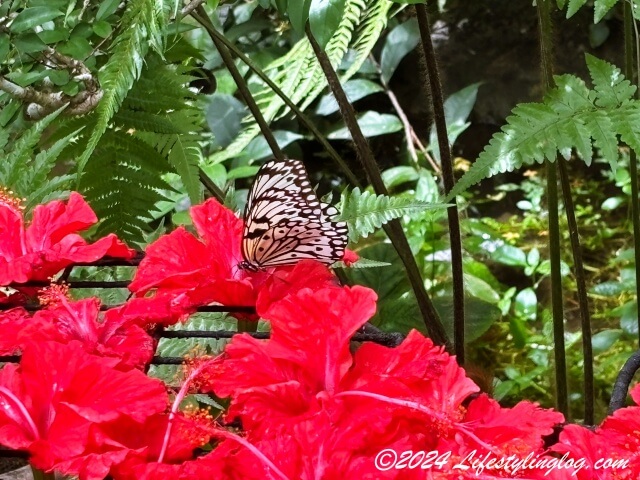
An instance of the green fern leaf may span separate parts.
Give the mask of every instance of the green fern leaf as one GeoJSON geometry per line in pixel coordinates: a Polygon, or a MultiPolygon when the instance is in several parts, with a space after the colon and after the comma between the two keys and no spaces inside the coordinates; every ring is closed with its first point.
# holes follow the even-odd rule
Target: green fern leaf
{"type": "Polygon", "coordinates": [[[444,201],[448,201],[483,179],[498,173],[512,170],[534,162],[555,161],[558,151],[568,160],[574,147],[586,164],[591,162],[593,145],[601,150],[602,156],[607,159],[613,171],[617,168],[618,146],[617,135],[633,147],[640,146],[640,124],[630,120],[638,118],[639,101],[633,99],[635,89],[620,73],[618,68],[587,54],[587,62],[594,85],[590,91],[581,80],[569,75],[555,77],[557,87],[549,92],[542,103],[518,105],[513,111],[502,131],[496,134],[471,168],[456,184],[444,201]]]}
{"type": "Polygon", "coordinates": [[[144,111],[131,110],[122,108],[115,116],[114,121],[115,125],[142,131],[169,134],[175,134],[180,133],[182,129],[168,119],[155,113],[151,113],[144,111]]]}
{"type": "Polygon", "coordinates": [[[5,185],[10,185],[14,184],[27,167],[29,161],[32,155],[33,150],[40,140],[42,134],[52,121],[57,118],[64,108],[62,108],[40,120],[36,122],[19,137],[16,141],[11,144],[11,151],[5,153],[5,157],[0,164],[0,181],[5,185]]]}
{"type": "Polygon", "coordinates": [[[357,187],[350,192],[344,191],[341,197],[339,209],[341,213],[335,217],[335,220],[347,222],[349,230],[349,237],[351,241],[356,241],[361,237],[366,237],[391,220],[407,215],[423,212],[427,210],[445,208],[447,205],[437,204],[432,204],[407,197],[391,197],[383,195],[376,195],[368,191],[362,191],[357,187]]]}
{"type": "Polygon", "coordinates": [[[567,18],[569,18],[575,14],[580,8],[586,4],[587,0],[569,0],[568,4],[567,13],[567,18]]]}
{"type": "Polygon", "coordinates": [[[202,199],[202,192],[199,177],[199,165],[202,157],[200,147],[196,136],[180,135],[174,135],[169,143],[173,144],[168,158],[174,169],[180,176],[192,204],[198,204],[202,199]]]}
{"type": "Polygon", "coordinates": [[[619,1],[617,0],[595,0],[594,19],[594,23],[599,23],[613,6],[619,1]]]}
{"type": "Polygon", "coordinates": [[[635,152],[640,152],[640,131],[637,127],[640,123],[640,105],[635,104],[626,108],[615,111],[611,118],[614,124],[614,129],[621,134],[621,140],[631,147],[635,152]]]}
{"type": "Polygon", "coordinates": [[[165,199],[161,192],[172,188],[161,177],[163,173],[170,169],[167,159],[152,147],[142,140],[121,130],[106,132],[92,156],[92,161],[87,164],[86,174],[81,181],[82,188],[90,202],[102,220],[98,229],[99,234],[114,232],[129,241],[142,242],[143,237],[142,232],[147,229],[150,216],[155,204],[165,199]]]}
{"type": "Polygon", "coordinates": [[[636,90],[636,86],[632,85],[622,74],[620,70],[613,65],[605,61],[599,59],[589,54],[586,54],[586,60],[594,86],[594,90],[596,94],[595,104],[600,107],[614,107],[619,106],[629,101],[633,96],[636,90]]]}
{"type": "MultiPolygon", "coordinates": [[[[387,14],[393,3],[388,0],[346,0],[344,14],[338,27],[325,48],[333,67],[338,67],[350,48],[355,54],[350,67],[341,77],[342,81],[348,80],[360,67],[366,59],[386,24],[387,14]]],[[[265,71],[289,98],[303,110],[322,92],[326,85],[326,80],[307,38],[303,38],[291,48],[289,52],[266,67],[265,71]]],[[[233,142],[223,150],[209,157],[206,163],[213,164],[239,156],[246,146],[259,134],[260,130],[252,116],[243,119],[243,129],[233,142]]],[[[276,120],[289,112],[283,101],[267,87],[256,94],[256,101],[267,122],[276,120]]]]}
{"type": "Polygon", "coordinates": [[[97,120],[96,125],[89,139],[85,150],[78,162],[77,171],[81,175],[91,154],[97,146],[100,139],[107,129],[111,120],[122,104],[127,94],[141,74],[143,69],[144,59],[148,51],[149,45],[153,46],[157,51],[161,51],[162,43],[160,37],[163,21],[162,1],[158,0],[132,0],[126,3],[126,9],[121,22],[121,33],[113,42],[113,52],[100,74],[100,83],[104,93],[96,110],[97,120]]]}
{"type": "Polygon", "coordinates": [[[365,268],[374,268],[388,266],[392,265],[391,263],[374,260],[361,257],[359,257],[358,261],[353,264],[347,265],[342,261],[337,262],[332,265],[333,268],[358,268],[356,269],[365,268]]]}
{"type": "Polygon", "coordinates": [[[43,132],[59,114],[63,110],[59,110],[35,123],[11,144],[11,150],[4,156],[4,161],[0,163],[0,184],[11,188],[18,196],[28,198],[25,207],[28,212],[37,204],[53,199],[60,198],[66,194],[70,186],[70,182],[74,177],[69,175],[51,176],[51,172],[61,152],[70,145],[77,136],[79,131],[74,132],[56,141],[46,150],[40,150],[34,157],[33,152],[38,150],[38,143],[43,132]]]}

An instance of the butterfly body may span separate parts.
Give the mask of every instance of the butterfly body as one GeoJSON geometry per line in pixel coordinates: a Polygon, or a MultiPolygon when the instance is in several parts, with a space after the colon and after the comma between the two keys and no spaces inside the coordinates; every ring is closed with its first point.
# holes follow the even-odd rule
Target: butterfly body
{"type": "Polygon", "coordinates": [[[298,160],[288,159],[284,161],[269,161],[262,165],[250,190],[244,216],[245,224],[242,245],[242,253],[244,260],[238,267],[251,271],[255,271],[269,267],[294,264],[303,259],[314,259],[326,264],[331,264],[341,259],[344,254],[347,242],[347,223],[331,221],[331,218],[338,213],[335,208],[320,201],[312,188],[303,163],[298,160]]]}

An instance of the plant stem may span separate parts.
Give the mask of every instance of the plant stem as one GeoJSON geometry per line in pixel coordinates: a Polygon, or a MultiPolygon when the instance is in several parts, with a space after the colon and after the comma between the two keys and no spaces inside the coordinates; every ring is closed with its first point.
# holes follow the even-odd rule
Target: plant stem
{"type": "MultiPolygon", "coordinates": [[[[429,83],[441,161],[442,174],[445,190],[447,194],[453,189],[455,181],[451,151],[449,143],[444,108],[444,101],[435,51],[432,43],[427,9],[425,4],[416,4],[415,8],[421,37],[422,52],[426,62],[426,68],[425,72],[429,83]]],[[[464,340],[465,326],[465,306],[463,258],[459,217],[456,199],[450,200],[453,205],[447,209],[450,241],[453,291],[454,348],[458,363],[463,366],[465,357],[465,344],[464,340]]]]}
{"type": "Polygon", "coordinates": [[[209,34],[216,37],[222,43],[237,57],[244,63],[274,91],[299,119],[304,126],[308,129],[341,169],[353,186],[362,186],[357,177],[342,158],[316,126],[312,120],[284,93],[278,85],[273,82],[265,72],[221,33],[209,24],[203,24],[203,27],[207,30],[209,34]]]}
{"type": "MultiPolygon", "coordinates": [[[[548,218],[550,264],[551,270],[551,290],[556,382],[556,400],[557,408],[569,422],[569,406],[564,335],[564,325],[562,287],[560,240],[558,189],[557,182],[557,163],[546,161],[547,175],[547,188],[549,219],[548,218]]],[[[539,26],[542,79],[544,92],[548,90],[553,86],[553,64],[550,5],[551,0],[537,0],[537,9],[539,26]]]]}
{"type": "Polygon", "coordinates": [[[580,242],[578,229],[566,162],[564,158],[559,157],[557,161],[560,169],[560,179],[568,225],[574,265],[581,322],[584,366],[584,423],[590,425],[595,424],[594,413],[594,401],[595,397],[594,384],[593,356],[591,323],[586,284],[586,277],[584,269],[580,242]]]}
{"type": "MultiPolygon", "coordinates": [[[[630,150],[629,169],[631,184],[631,216],[633,225],[636,280],[636,302],[640,302],[640,207],[638,181],[637,154],[634,150],[630,150]]],[[[634,61],[634,52],[633,20],[632,4],[627,0],[624,4],[624,33],[625,55],[625,65],[624,72],[628,80],[637,85],[637,79],[634,79],[635,68],[634,61]]],[[[638,319],[639,333],[639,346],[640,344],[640,315],[638,319]]]]}
{"type": "Polygon", "coordinates": [[[284,161],[284,156],[278,145],[276,140],[253,97],[243,77],[236,66],[232,57],[225,45],[214,35],[210,32],[216,29],[201,4],[200,4],[191,15],[200,23],[204,26],[227,68],[232,76],[237,86],[249,109],[257,122],[264,137],[273,153],[276,160],[280,161],[284,161]]]}
{"type": "MultiPolygon", "coordinates": [[[[357,122],[355,111],[349,102],[336,73],[327,55],[320,47],[307,26],[307,35],[317,58],[339,106],[343,118],[352,136],[358,156],[376,193],[387,195],[387,190],[382,179],[380,171],[372,152],[357,122]]],[[[418,267],[400,222],[396,219],[385,225],[385,231],[404,265],[422,315],[426,329],[435,344],[446,345],[450,351],[450,345],[445,330],[426,290],[418,267]]]]}
{"type": "Polygon", "coordinates": [[[219,188],[207,174],[199,166],[198,171],[200,182],[202,183],[206,190],[210,192],[212,196],[216,198],[221,204],[224,203],[225,196],[223,191],[219,188]]]}

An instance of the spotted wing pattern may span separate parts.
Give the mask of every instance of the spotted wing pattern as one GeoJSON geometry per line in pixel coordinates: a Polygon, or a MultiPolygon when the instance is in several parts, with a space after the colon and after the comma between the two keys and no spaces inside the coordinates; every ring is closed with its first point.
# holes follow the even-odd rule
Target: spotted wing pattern
{"type": "Polygon", "coordinates": [[[284,161],[270,161],[263,164],[249,193],[244,215],[245,225],[242,246],[245,267],[251,269],[293,264],[302,259],[314,259],[326,264],[332,264],[343,257],[347,242],[347,227],[345,222],[333,222],[330,218],[338,213],[335,208],[320,201],[312,188],[302,161],[289,159],[284,161]]]}

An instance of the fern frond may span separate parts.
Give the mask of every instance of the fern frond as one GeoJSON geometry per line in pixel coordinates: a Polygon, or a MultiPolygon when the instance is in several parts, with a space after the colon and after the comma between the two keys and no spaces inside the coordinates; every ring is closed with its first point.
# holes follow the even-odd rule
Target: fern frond
{"type": "MultiPolygon", "coordinates": [[[[204,115],[194,104],[194,95],[187,89],[191,77],[183,67],[165,64],[157,55],[149,55],[139,80],[135,82],[119,110],[113,117],[108,128],[99,141],[80,181],[87,199],[102,222],[98,231],[118,233],[123,239],[134,242],[142,242],[158,202],[164,199],[164,192],[173,189],[164,179],[167,173],[178,172],[193,204],[201,200],[198,166],[201,158],[200,133],[204,115]]],[[[95,112],[81,119],[71,119],[59,128],[54,137],[69,131],[79,124],[95,124],[100,115],[95,112]]],[[[63,152],[67,158],[77,158],[77,147],[73,146],[63,152]]],[[[83,144],[92,133],[89,128],[83,131],[83,144]]]]}
{"type": "Polygon", "coordinates": [[[42,119],[36,122],[11,144],[11,150],[5,153],[3,161],[0,164],[0,182],[5,185],[11,185],[15,184],[18,178],[25,170],[32,155],[33,150],[40,140],[41,136],[44,131],[51,123],[61,113],[63,109],[59,109],[42,119]]]}
{"type": "Polygon", "coordinates": [[[168,119],[154,113],[125,109],[121,109],[114,118],[114,124],[118,126],[125,127],[141,131],[152,132],[166,134],[175,134],[179,133],[183,130],[168,119]]]}
{"type": "Polygon", "coordinates": [[[342,261],[337,262],[332,265],[333,268],[354,268],[358,269],[367,268],[374,268],[388,266],[392,265],[391,263],[374,260],[361,257],[359,257],[358,261],[352,264],[347,265],[342,261]]]}
{"type": "Polygon", "coordinates": [[[0,185],[6,186],[12,189],[17,195],[28,199],[25,207],[28,212],[37,204],[49,200],[62,197],[70,187],[70,181],[75,177],[70,175],[56,176],[51,177],[51,172],[61,152],[77,138],[79,130],[71,133],[65,137],[56,141],[47,149],[40,150],[34,157],[33,152],[38,150],[38,143],[43,132],[59,114],[63,110],[59,110],[35,123],[11,144],[11,150],[3,154],[4,158],[0,165],[0,185]]]}
{"type": "Polygon", "coordinates": [[[151,220],[149,213],[157,202],[165,199],[161,192],[172,188],[161,177],[163,173],[170,169],[167,159],[144,141],[121,130],[106,132],[92,156],[92,161],[87,164],[86,172],[81,181],[81,187],[102,221],[98,229],[99,234],[114,232],[128,240],[141,242],[142,238],[141,232],[147,229],[147,224],[151,220]]]}
{"type": "Polygon", "coordinates": [[[78,161],[78,174],[81,175],[88,160],[102,136],[106,131],[111,120],[122,104],[127,94],[141,74],[146,56],[150,45],[160,52],[162,46],[161,35],[163,23],[163,9],[161,0],[132,0],[126,3],[126,9],[123,15],[120,27],[121,32],[112,45],[112,54],[100,74],[101,87],[104,93],[96,110],[97,123],[89,139],[85,150],[78,161]]]}
{"type": "Polygon", "coordinates": [[[587,54],[586,59],[594,87],[589,89],[582,80],[570,75],[555,77],[557,87],[549,92],[543,102],[519,105],[513,111],[502,131],[494,135],[489,144],[470,168],[444,199],[448,201],[482,180],[498,173],[509,171],[534,162],[555,161],[558,152],[569,160],[573,147],[587,165],[591,162],[593,146],[599,148],[603,157],[610,163],[612,170],[616,170],[618,153],[618,135],[634,149],[640,146],[640,124],[629,120],[639,118],[640,101],[632,99],[635,89],[623,76],[617,67],[587,54]]]}
{"type": "MultiPolygon", "coordinates": [[[[354,51],[357,59],[365,59],[370,53],[386,26],[389,12],[394,2],[388,1],[378,1],[369,5],[366,11],[366,14],[358,26],[355,38],[350,48],[354,51]]],[[[353,63],[345,73],[343,77],[345,81],[358,71],[362,64],[362,61],[353,63]]]]}
{"type": "MultiPolygon", "coordinates": [[[[340,79],[345,82],[358,70],[369,54],[386,23],[386,16],[392,4],[389,0],[346,0],[344,14],[338,27],[326,47],[326,52],[333,66],[337,67],[343,60],[348,50],[352,49],[356,54],[350,67],[340,79]]],[[[322,92],[326,85],[326,80],[308,40],[303,38],[291,48],[289,52],[266,67],[265,71],[287,96],[304,110],[322,92]]],[[[223,150],[212,155],[207,162],[213,164],[238,156],[249,143],[259,134],[260,130],[252,116],[248,116],[243,121],[243,129],[233,142],[223,150]]],[[[290,112],[283,102],[270,88],[266,87],[256,94],[256,101],[267,122],[271,122],[290,112]]],[[[261,83],[257,78],[255,83],[261,83]]]]}
{"type": "Polygon", "coordinates": [[[368,191],[362,191],[357,187],[350,191],[344,191],[341,197],[339,209],[340,213],[334,219],[347,222],[350,240],[355,241],[362,237],[366,237],[391,220],[410,214],[415,214],[426,210],[446,208],[444,204],[433,204],[421,201],[408,197],[391,197],[383,195],[376,195],[368,191]]]}

